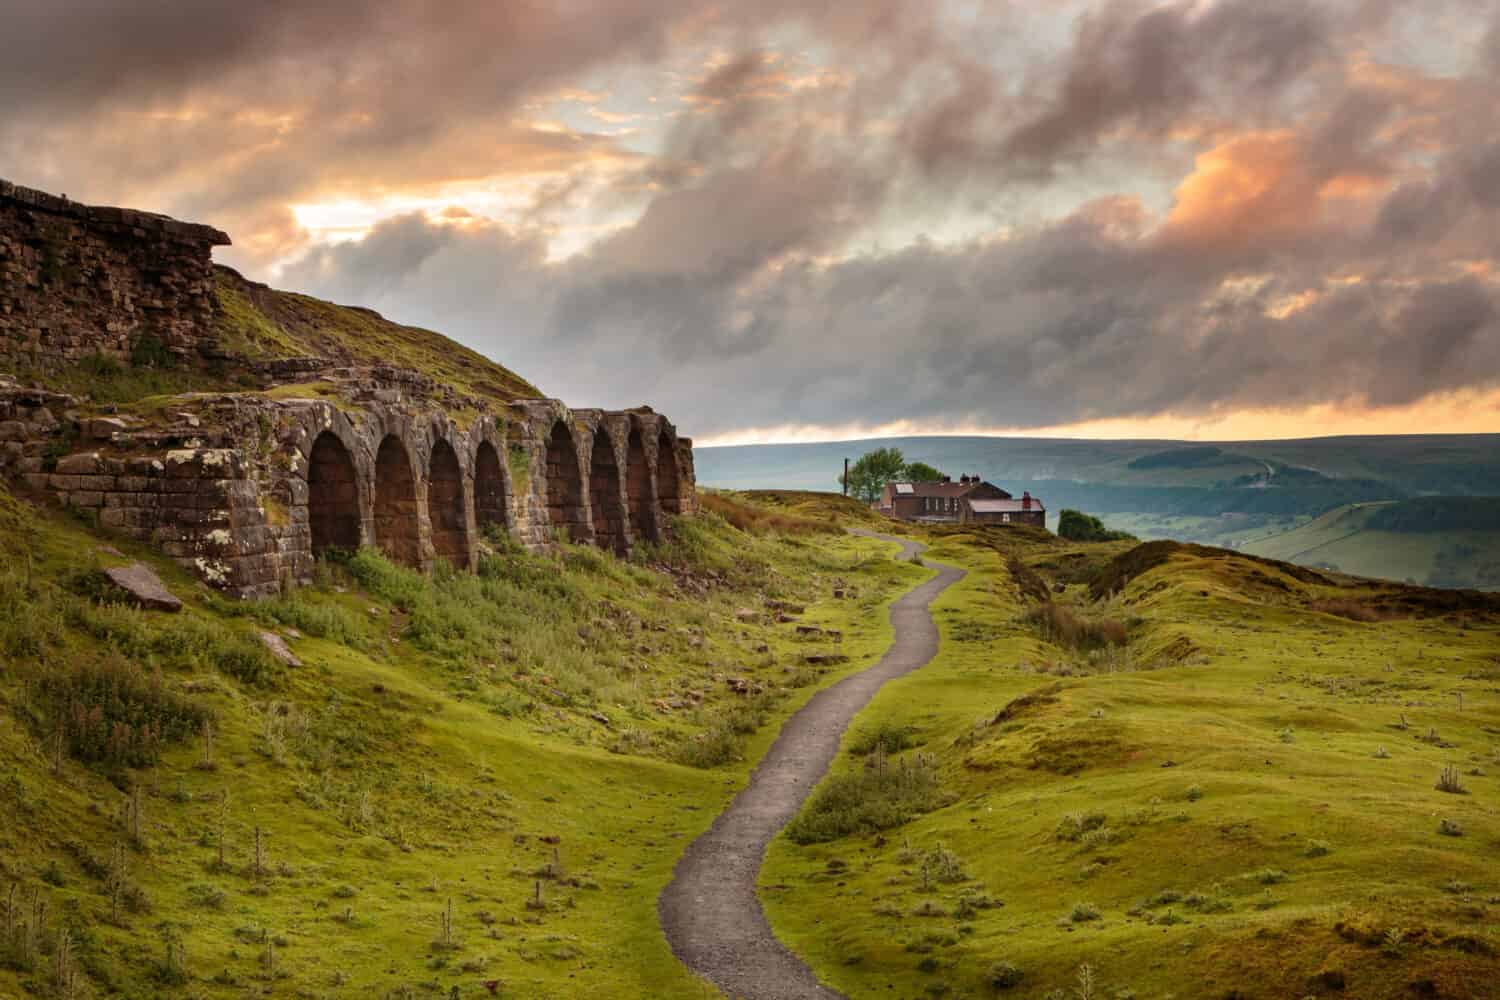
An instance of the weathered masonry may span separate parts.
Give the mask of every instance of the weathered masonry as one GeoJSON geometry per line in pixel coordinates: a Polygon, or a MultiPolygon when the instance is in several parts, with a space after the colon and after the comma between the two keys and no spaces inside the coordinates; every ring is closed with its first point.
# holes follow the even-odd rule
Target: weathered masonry
{"type": "MultiPolygon", "coordinates": [[[[329,550],[376,546],[403,564],[427,570],[440,560],[461,568],[474,567],[482,537],[497,532],[535,549],[561,538],[626,554],[637,542],[661,540],[672,517],[696,512],[692,442],[647,406],[623,411],[572,409],[553,399],[498,400],[463,396],[419,373],[390,366],[341,366],[316,358],[283,358],[246,364],[259,378],[254,390],[188,394],[145,408],[107,412],[81,399],[0,375],[0,473],[95,518],[100,526],[153,544],[216,587],[243,597],[264,596],[311,577],[317,556],[329,550]],[[317,392],[286,391],[309,383],[317,392]]],[[[214,300],[199,283],[221,233],[152,216],[134,220],[130,235],[112,227],[101,244],[86,233],[97,210],[7,187],[0,196],[0,356],[15,356],[15,348],[62,351],[70,357],[132,352],[145,337],[184,358],[216,356],[206,324],[213,317],[214,300]],[[83,249],[73,262],[100,257],[87,273],[95,284],[59,302],[31,279],[40,259],[34,245],[38,233],[83,249]],[[103,301],[118,294],[134,305],[111,321],[103,301]],[[157,244],[168,235],[175,250],[163,257],[157,244]],[[58,226],[79,230],[60,238],[58,226]]]]}
{"type": "Polygon", "coordinates": [[[88,206],[0,180],[0,356],[22,357],[42,363],[60,364],[99,355],[123,360],[143,348],[187,357],[215,347],[206,332],[214,309],[212,247],[230,244],[229,236],[216,229],[130,209],[88,206]]]}

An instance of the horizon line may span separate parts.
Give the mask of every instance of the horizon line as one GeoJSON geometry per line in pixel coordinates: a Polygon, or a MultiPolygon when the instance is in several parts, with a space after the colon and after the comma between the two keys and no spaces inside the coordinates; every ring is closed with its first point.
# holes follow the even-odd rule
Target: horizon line
{"type": "Polygon", "coordinates": [[[1366,440],[1400,438],[1422,439],[1500,437],[1498,431],[1347,434],[1329,434],[1300,436],[1232,437],[1208,439],[1158,437],[1109,437],[1032,434],[1013,432],[990,433],[971,431],[954,432],[932,431],[849,437],[836,437],[792,440],[784,439],[715,443],[715,438],[695,438],[694,450],[782,446],[805,446],[839,444],[860,444],[879,441],[933,438],[975,439],[1052,442],[1133,443],[1201,445],[1248,444],[1307,441],[1366,440]]]}

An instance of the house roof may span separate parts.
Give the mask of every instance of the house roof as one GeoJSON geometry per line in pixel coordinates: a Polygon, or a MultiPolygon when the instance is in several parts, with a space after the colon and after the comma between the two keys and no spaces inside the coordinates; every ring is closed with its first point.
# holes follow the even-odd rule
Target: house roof
{"type": "Polygon", "coordinates": [[[1030,497],[1029,506],[1023,506],[1024,501],[1020,499],[975,499],[968,501],[969,506],[976,514],[991,513],[1007,513],[1031,510],[1042,511],[1046,509],[1037,497],[1030,497]]]}
{"type": "Polygon", "coordinates": [[[977,480],[971,480],[967,482],[947,481],[904,483],[892,483],[895,493],[900,496],[951,498],[961,497],[985,484],[977,480]]]}

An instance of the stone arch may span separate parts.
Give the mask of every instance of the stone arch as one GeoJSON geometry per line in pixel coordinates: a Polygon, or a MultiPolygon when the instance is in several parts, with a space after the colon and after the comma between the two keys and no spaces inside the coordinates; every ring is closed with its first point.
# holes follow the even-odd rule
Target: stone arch
{"type": "Polygon", "coordinates": [[[312,553],[315,557],[331,549],[355,550],[360,546],[361,512],[359,479],[353,459],[348,449],[335,433],[323,430],[316,438],[308,457],[307,478],[307,501],[312,553]]]}
{"type": "Polygon", "coordinates": [[[680,478],[677,460],[675,441],[666,430],[661,430],[658,440],[656,464],[657,499],[660,511],[667,514],[675,514],[680,512],[680,478]]]}
{"type": "Polygon", "coordinates": [[[397,435],[388,433],[380,443],[376,456],[375,477],[374,531],[376,544],[393,560],[407,566],[420,567],[422,563],[421,538],[415,476],[407,447],[397,435]]]}
{"type": "Polygon", "coordinates": [[[558,420],[554,424],[547,443],[546,460],[548,520],[552,528],[576,541],[581,540],[584,528],[583,513],[583,484],[581,480],[580,462],[573,437],[564,421],[558,420]]]}
{"type": "Polygon", "coordinates": [[[438,438],[434,441],[429,461],[427,506],[434,555],[445,559],[455,568],[467,568],[469,564],[469,543],[466,516],[464,473],[456,452],[446,439],[438,438]]]}
{"type": "Polygon", "coordinates": [[[591,454],[589,484],[595,545],[622,553],[626,550],[625,517],[621,502],[621,478],[612,440],[602,425],[595,432],[591,454]]]}
{"type": "Polygon", "coordinates": [[[474,473],[474,505],[477,529],[482,533],[487,526],[494,525],[502,529],[509,529],[509,518],[507,508],[507,488],[499,451],[493,443],[487,440],[481,440],[476,451],[474,473]]]}
{"type": "Polygon", "coordinates": [[[631,526],[637,538],[653,540],[657,538],[656,521],[651,508],[650,469],[647,460],[640,428],[632,428],[628,439],[626,483],[627,503],[631,526]]]}

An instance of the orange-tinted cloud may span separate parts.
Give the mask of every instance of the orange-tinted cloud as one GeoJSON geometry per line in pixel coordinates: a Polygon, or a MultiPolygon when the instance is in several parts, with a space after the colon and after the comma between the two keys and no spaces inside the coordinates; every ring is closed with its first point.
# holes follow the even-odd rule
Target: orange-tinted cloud
{"type": "Polygon", "coordinates": [[[1280,242],[1308,235],[1324,225],[1332,202],[1358,202],[1370,205],[1389,190],[1390,179],[1356,169],[1346,170],[1312,162],[1307,155],[1303,136],[1292,128],[1240,134],[1197,156],[1194,171],[1179,184],[1162,234],[1164,239],[1200,245],[1251,245],[1268,241],[1280,242]]]}

